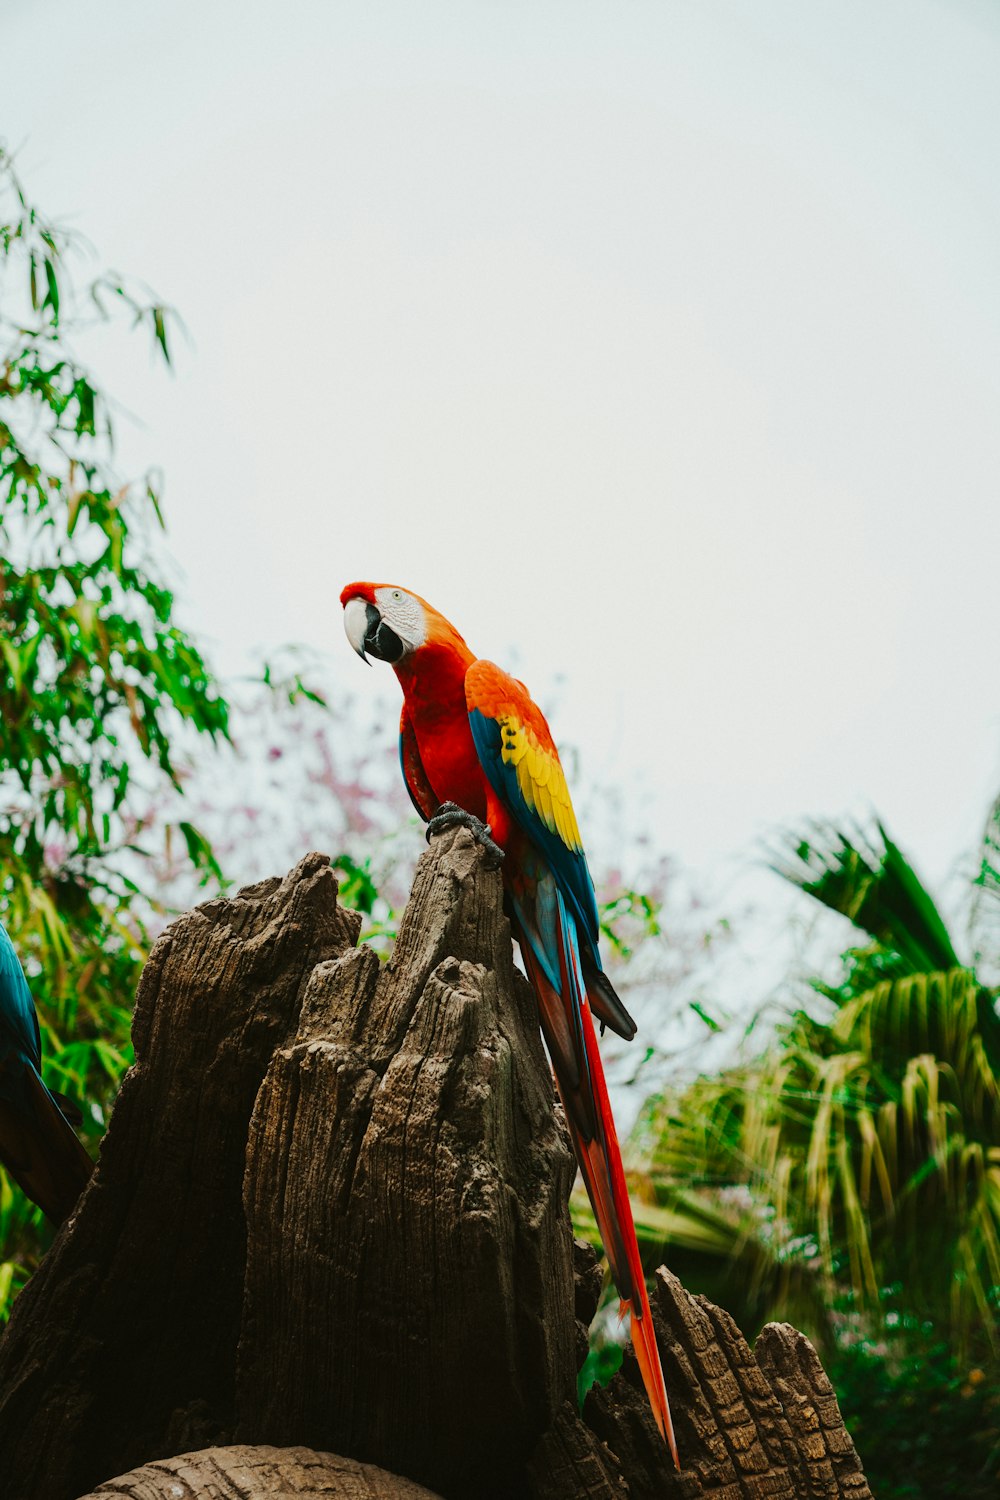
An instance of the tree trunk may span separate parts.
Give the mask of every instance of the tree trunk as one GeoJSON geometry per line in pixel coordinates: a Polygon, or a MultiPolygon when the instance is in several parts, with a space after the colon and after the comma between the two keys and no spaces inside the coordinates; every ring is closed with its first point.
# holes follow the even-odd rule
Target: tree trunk
{"type": "Polygon", "coordinates": [[[633,1359],[576,1414],[575,1377],[600,1284],[592,1252],[572,1245],[567,1203],[574,1168],[538,1031],[533,993],[514,966],[498,876],[482,869],[480,847],[461,829],[439,837],[421,861],[391,963],[355,947],[360,918],[338,907],[336,883],[326,858],[309,854],[289,875],[207,904],[175,922],[157,943],[139,986],[134,1027],[136,1063],[123,1084],[90,1186],[16,1306],[0,1345],[0,1471],[4,1500],[75,1500],[86,1493],[139,1497],[326,1495],[497,1497],[542,1500],[612,1497],[869,1496],[827,1379],[805,1338],[782,1325],[764,1330],[753,1356],[728,1316],[659,1273],[653,1311],[685,1470],[677,1475],[654,1429],[633,1359]]]}

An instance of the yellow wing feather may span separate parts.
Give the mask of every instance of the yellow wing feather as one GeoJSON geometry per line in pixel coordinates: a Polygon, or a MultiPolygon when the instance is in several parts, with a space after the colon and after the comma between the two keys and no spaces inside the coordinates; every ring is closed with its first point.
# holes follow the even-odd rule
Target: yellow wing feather
{"type": "Polygon", "coordinates": [[[502,732],[501,756],[504,763],[515,767],[520,791],[529,809],[536,812],[550,832],[557,835],[574,852],[582,852],[582,841],[563,771],[558,759],[546,748],[539,744],[531,730],[512,715],[505,715],[500,720],[502,732]]]}

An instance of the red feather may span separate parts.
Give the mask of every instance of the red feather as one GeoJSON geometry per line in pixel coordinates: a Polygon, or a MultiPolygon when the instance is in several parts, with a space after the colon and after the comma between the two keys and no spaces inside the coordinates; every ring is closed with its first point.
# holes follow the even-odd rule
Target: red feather
{"type": "MultiPolygon", "coordinates": [[[[633,1344],[657,1426],[680,1467],[622,1163],[590,1007],[629,1037],[634,1026],[599,967],[596,903],[558,755],[546,721],[522,684],[491,664],[477,659],[452,624],[416,596],[424,612],[425,642],[393,665],[405,696],[401,728],[401,762],[412,800],[426,819],[439,804],[450,800],[491,825],[494,839],[506,852],[501,874],[515,909],[514,927],[538,1001],[541,1021],[578,1159],[624,1309],[631,1311],[633,1344]]],[[[342,603],[358,597],[374,604],[377,584],[351,584],[342,592],[342,603]]]]}

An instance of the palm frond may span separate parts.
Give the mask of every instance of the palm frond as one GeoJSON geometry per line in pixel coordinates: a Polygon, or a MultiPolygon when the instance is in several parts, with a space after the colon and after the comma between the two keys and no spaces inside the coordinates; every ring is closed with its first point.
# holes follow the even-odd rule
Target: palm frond
{"type": "Polygon", "coordinates": [[[802,835],[790,835],[782,848],[773,853],[772,869],[832,910],[844,915],[888,950],[898,955],[913,971],[955,968],[960,962],[945,923],[926,887],[881,823],[876,823],[877,839],[867,839],[862,830],[853,831],[850,837],[830,823],[816,822],[802,835]]]}

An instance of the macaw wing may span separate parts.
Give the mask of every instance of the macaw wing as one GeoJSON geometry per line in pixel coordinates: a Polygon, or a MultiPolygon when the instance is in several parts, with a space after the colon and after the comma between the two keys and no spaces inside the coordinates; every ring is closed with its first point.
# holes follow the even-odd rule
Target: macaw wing
{"type": "Polygon", "coordinates": [[[425,822],[431,818],[442,800],[436,796],[427,777],[420,756],[415,733],[405,703],[401,713],[399,739],[399,756],[404,783],[414,807],[425,822]]]}
{"type": "Polygon", "coordinates": [[[59,1225],[72,1211],[93,1170],[93,1164],[52,1093],[46,1087],[33,1063],[9,1056],[0,1063],[0,1160],[31,1200],[36,1202],[53,1224],[59,1225]]]}
{"type": "Polygon", "coordinates": [[[54,1224],[60,1224],[72,1210],[92,1171],[92,1163],[64,1115],[62,1098],[48,1089],[40,1076],[40,1039],[37,1015],[26,978],[10,938],[0,924],[0,1160],[30,1198],[39,1205],[54,1224]]]}
{"type": "Polygon", "coordinates": [[[473,740],[490,787],[530,842],[503,876],[522,937],[521,950],[539,1005],[539,1015],[575,1149],[623,1307],[631,1307],[633,1343],[656,1422],[679,1463],[620,1152],[591,1011],[630,1039],[636,1028],[601,970],[597,946],[599,923],[595,894],[559,758],[546,722],[521,683],[482,660],[469,667],[464,682],[473,740]]]}
{"type": "MultiPolygon", "coordinates": [[[[495,794],[543,856],[574,919],[580,941],[580,957],[590,1003],[596,1017],[628,1041],[635,1035],[635,1024],[603,972],[598,949],[599,919],[595,893],[560,759],[546,721],[523,684],[490,662],[477,661],[469,668],[464,682],[473,738],[481,764],[495,794]]],[[[551,957],[556,945],[550,941],[544,945],[551,957]]]]}
{"type": "Polygon", "coordinates": [[[474,742],[484,771],[497,797],[546,859],[573,914],[585,946],[596,952],[600,926],[595,893],[561,762],[546,721],[522,683],[488,661],[477,661],[469,668],[465,680],[466,699],[474,742]]]}
{"type": "Polygon", "coordinates": [[[41,1046],[38,1020],[31,994],[15,949],[5,929],[0,924],[0,1035],[13,1042],[39,1067],[41,1046]]]}

